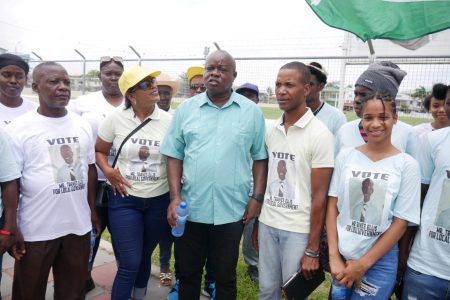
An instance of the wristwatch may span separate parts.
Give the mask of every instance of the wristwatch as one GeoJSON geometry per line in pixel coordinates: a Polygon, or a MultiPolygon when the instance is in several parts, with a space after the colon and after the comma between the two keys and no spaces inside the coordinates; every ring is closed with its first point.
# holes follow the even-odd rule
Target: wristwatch
{"type": "Polygon", "coordinates": [[[253,193],[250,198],[255,199],[257,202],[262,203],[264,200],[264,195],[260,194],[257,194],[253,193]]]}

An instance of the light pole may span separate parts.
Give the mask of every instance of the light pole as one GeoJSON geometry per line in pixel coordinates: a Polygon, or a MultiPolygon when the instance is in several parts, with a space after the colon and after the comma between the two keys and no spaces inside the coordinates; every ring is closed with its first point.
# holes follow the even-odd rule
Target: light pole
{"type": "Polygon", "coordinates": [[[37,54],[36,52],[32,51],[30,52],[41,61],[43,61],[42,57],[37,54]]]}
{"type": "Polygon", "coordinates": [[[204,56],[205,60],[210,51],[210,47],[205,46],[204,49],[204,53],[203,51],[204,56]]]}
{"type": "Polygon", "coordinates": [[[140,67],[141,65],[141,55],[132,47],[134,46],[129,45],[129,48],[135,53],[138,58],[138,63],[140,67]]]}
{"type": "Polygon", "coordinates": [[[76,49],[74,49],[75,52],[82,57],[83,61],[83,75],[82,77],[83,81],[82,90],[82,95],[86,94],[85,93],[85,81],[86,65],[86,59],[84,55],[79,51],[76,49]]]}

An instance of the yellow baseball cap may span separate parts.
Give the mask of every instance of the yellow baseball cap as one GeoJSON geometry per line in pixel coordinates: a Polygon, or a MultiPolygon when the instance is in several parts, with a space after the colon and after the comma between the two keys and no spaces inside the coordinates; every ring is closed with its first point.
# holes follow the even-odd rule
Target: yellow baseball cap
{"type": "Polygon", "coordinates": [[[189,85],[191,80],[191,79],[196,76],[203,76],[204,70],[204,68],[202,67],[196,66],[192,66],[194,67],[190,67],[187,71],[187,76],[189,85]]]}
{"type": "Polygon", "coordinates": [[[144,79],[150,77],[155,78],[162,72],[158,71],[148,72],[146,70],[139,66],[134,66],[130,68],[126,70],[125,70],[119,79],[118,83],[120,91],[121,91],[122,95],[125,95],[128,90],[144,79]]]}

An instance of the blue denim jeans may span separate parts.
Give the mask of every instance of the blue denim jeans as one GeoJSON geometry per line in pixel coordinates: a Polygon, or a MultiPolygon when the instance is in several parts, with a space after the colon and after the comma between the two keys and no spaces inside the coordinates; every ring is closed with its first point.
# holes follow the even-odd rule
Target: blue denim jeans
{"type": "Polygon", "coordinates": [[[398,260],[398,246],[396,244],[370,268],[362,278],[361,290],[359,290],[354,287],[352,288],[351,295],[349,299],[354,300],[359,299],[363,300],[367,299],[380,300],[384,300],[389,299],[392,293],[396,280],[398,260]],[[370,291],[368,292],[363,292],[362,290],[370,291]]]}
{"type": "Polygon", "coordinates": [[[127,300],[131,297],[138,299],[142,299],[145,295],[148,282],[150,276],[151,260],[151,255],[158,243],[161,235],[164,229],[167,225],[167,208],[169,204],[169,194],[167,193],[157,197],[149,198],[141,198],[132,196],[124,197],[110,193],[109,206],[109,221],[114,249],[119,262],[118,269],[114,282],[112,290],[112,300],[127,300]]]}
{"type": "Polygon", "coordinates": [[[277,300],[281,299],[281,286],[288,278],[300,268],[300,260],[308,243],[309,234],[291,232],[274,228],[259,222],[258,234],[259,244],[259,274],[260,300],[277,300]]]}
{"type": "Polygon", "coordinates": [[[403,289],[402,300],[416,299],[439,300],[450,300],[450,281],[429,275],[421,273],[409,267],[408,267],[405,274],[403,281],[403,289]]]}

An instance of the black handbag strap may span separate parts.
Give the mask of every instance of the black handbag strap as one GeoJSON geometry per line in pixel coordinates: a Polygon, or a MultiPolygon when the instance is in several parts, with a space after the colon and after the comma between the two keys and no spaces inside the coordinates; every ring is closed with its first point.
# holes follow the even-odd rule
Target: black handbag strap
{"type": "Polygon", "coordinates": [[[152,120],[149,118],[148,118],[127,135],[122,142],[120,146],[114,159],[113,163],[111,167],[114,168],[118,159],[120,153],[123,146],[127,140],[143,127],[152,120]]]}

